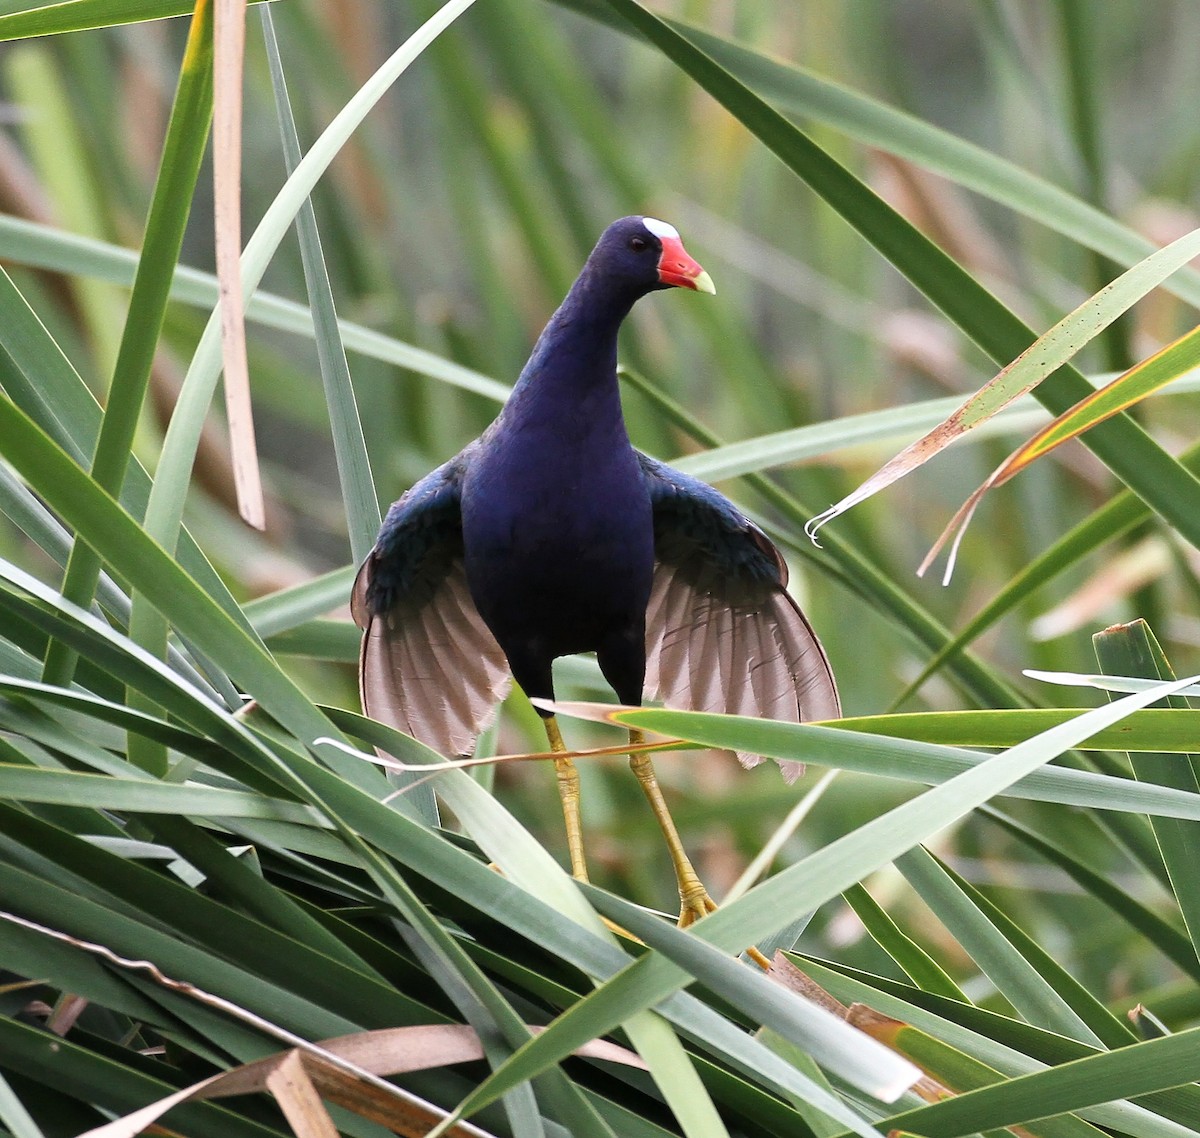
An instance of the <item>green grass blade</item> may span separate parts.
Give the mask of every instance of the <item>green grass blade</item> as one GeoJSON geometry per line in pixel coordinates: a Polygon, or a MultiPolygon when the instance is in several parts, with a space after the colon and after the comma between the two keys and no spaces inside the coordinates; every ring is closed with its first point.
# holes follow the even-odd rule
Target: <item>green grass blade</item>
{"type": "MultiPolygon", "coordinates": [[[[952,746],[971,747],[1004,747],[1011,746],[1076,715],[1078,708],[1039,708],[907,713],[845,718],[831,723],[835,728],[952,746]]],[[[1194,712],[1177,709],[1152,708],[1133,714],[1118,727],[1100,733],[1085,742],[1080,749],[1103,751],[1107,750],[1152,751],[1187,753],[1194,747],[1197,718],[1194,712]]]]}
{"type": "Polygon", "coordinates": [[[1108,875],[1097,872],[1069,852],[1017,821],[990,807],[985,809],[988,817],[1016,838],[1068,874],[1081,886],[1134,928],[1184,972],[1200,981],[1200,963],[1190,940],[1150,908],[1114,883],[1108,875]]]}
{"type": "Polygon", "coordinates": [[[57,2],[9,0],[0,13],[0,40],[12,40],[106,27],[191,14],[197,6],[190,0],[61,0],[57,2]]]}
{"type": "MultiPolygon", "coordinates": [[[[932,785],[977,767],[987,761],[978,752],[906,739],[864,735],[857,732],[838,733],[837,728],[806,724],[800,725],[719,715],[654,709],[617,712],[605,706],[604,718],[676,738],[683,738],[705,746],[772,757],[932,785]]],[[[1003,793],[1007,796],[1102,809],[1154,813],[1173,817],[1200,818],[1200,796],[1086,771],[1055,766],[1037,771],[1010,784],[1003,793]]],[[[1055,718],[1038,735],[1022,739],[1022,744],[1079,721],[1077,715],[1055,718]]],[[[572,715],[575,705],[558,704],[561,714],[572,715]]],[[[595,705],[584,705],[590,718],[595,717],[595,705]]]]}
{"type": "Polygon", "coordinates": [[[953,999],[967,1002],[967,998],[958,986],[936,961],[900,929],[862,884],[855,884],[843,893],[843,897],[851,907],[871,936],[915,984],[922,989],[953,999]]]}
{"type": "Polygon", "coordinates": [[[946,927],[1025,1020],[1088,1045],[1116,1047],[1131,1043],[1135,1036],[1015,924],[964,881],[920,846],[897,860],[897,866],[946,927]]]}
{"type": "MultiPolygon", "coordinates": [[[[950,415],[961,403],[961,399],[953,397],[922,401],[884,410],[866,412],[728,443],[672,460],[672,465],[706,481],[718,481],[820,458],[829,458],[870,442],[883,447],[906,444],[950,415]]],[[[1023,400],[1018,404],[999,412],[974,429],[973,440],[1008,433],[1022,433],[1045,423],[1045,413],[1031,405],[1032,400],[1023,400]]]]}
{"type": "MultiPolygon", "coordinates": [[[[889,1021],[879,1025],[878,1030],[897,1051],[911,1058],[943,1086],[962,1092],[1002,1082],[1002,1077],[995,1070],[918,1029],[899,1021],[889,1021]]],[[[1040,1138],[1096,1138],[1105,1132],[1074,1115],[1058,1115],[1053,1118],[1037,1120],[1027,1124],[1021,1129],[1040,1138]]]]}
{"type": "Polygon", "coordinates": [[[165,813],[194,818],[280,820],[312,826],[315,820],[310,809],[279,799],[269,799],[259,793],[166,783],[148,777],[144,781],[131,778],[118,779],[105,775],[50,771],[0,762],[0,783],[5,800],[64,806],[90,806],[99,809],[154,814],[165,813]]]}
{"type": "Polygon", "coordinates": [[[270,594],[247,603],[244,610],[261,636],[269,636],[284,632],[321,616],[347,600],[357,568],[352,565],[319,576],[295,586],[270,594]]]}
{"type": "MultiPolygon", "coordinates": [[[[92,476],[100,487],[119,498],[149,381],[173,277],[208,136],[212,110],[212,22],[208,6],[200,8],[190,28],[132,292],[91,466],[92,476]]],[[[62,591],[68,600],[85,607],[92,602],[101,568],[100,559],[90,547],[77,541],[71,552],[62,591]]],[[[67,649],[52,643],[42,677],[50,684],[67,685],[74,671],[74,659],[67,649]]],[[[156,764],[165,769],[164,754],[156,764]]]]}
{"type": "Polygon", "coordinates": [[[1137,1044],[1091,1057],[1084,1058],[1044,1072],[1027,1075],[996,1086],[973,1091],[887,1120],[889,1127],[923,1134],[935,1138],[948,1138],[1078,1110],[1085,1107],[1126,1099],[1192,1082],[1200,1052],[1200,1028],[1172,1036],[1137,1044]]]}
{"type": "MultiPolygon", "coordinates": [[[[314,210],[309,200],[300,209],[297,220],[305,277],[312,306],[316,344],[329,413],[353,562],[361,564],[372,547],[381,522],[381,515],[344,348],[340,337],[331,284],[325,264],[314,210]]],[[[300,146],[292,113],[269,5],[260,9],[287,170],[290,177],[300,159],[300,146]]]]}
{"type": "MultiPolygon", "coordinates": [[[[1152,818],[1151,823],[1194,950],[1200,936],[1200,883],[1196,882],[1195,867],[1200,856],[1200,827],[1180,820],[1152,818]]],[[[1101,670],[1108,674],[1142,677],[1153,680],[1173,678],[1173,671],[1152,631],[1143,620],[1116,626],[1094,635],[1093,642],[1101,670]]],[[[1183,756],[1161,753],[1129,753],[1134,772],[1138,779],[1195,793],[1200,790],[1200,781],[1197,777],[1197,758],[1193,753],[1183,756]]],[[[1169,702],[1177,708],[1189,709],[1189,700],[1181,696],[1169,702]]],[[[1197,715],[1193,709],[1186,714],[1197,715]]]]}
{"type": "MultiPolygon", "coordinates": [[[[7,258],[21,264],[128,285],[133,281],[138,257],[130,250],[16,218],[0,216],[0,247],[7,258]]],[[[363,355],[422,374],[500,403],[506,398],[510,388],[481,373],[363,325],[339,319],[339,330],[346,347],[363,355]]],[[[315,335],[311,310],[302,304],[259,290],[248,300],[247,317],[257,323],[311,338],[315,335]]],[[[219,298],[216,276],[185,266],[176,266],[171,295],[172,299],[198,307],[212,308],[219,298]]]]}

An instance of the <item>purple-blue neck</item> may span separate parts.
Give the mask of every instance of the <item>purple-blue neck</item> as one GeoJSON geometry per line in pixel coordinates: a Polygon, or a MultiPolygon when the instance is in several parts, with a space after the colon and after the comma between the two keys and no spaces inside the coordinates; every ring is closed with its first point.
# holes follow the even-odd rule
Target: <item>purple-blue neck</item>
{"type": "Polygon", "coordinates": [[[623,289],[588,263],[577,279],[563,302],[544,328],[509,400],[510,406],[538,402],[601,397],[603,402],[612,404],[619,415],[616,374],[618,330],[633,305],[645,293],[644,289],[623,289]],[[612,400],[603,399],[601,392],[611,389],[612,400]]]}

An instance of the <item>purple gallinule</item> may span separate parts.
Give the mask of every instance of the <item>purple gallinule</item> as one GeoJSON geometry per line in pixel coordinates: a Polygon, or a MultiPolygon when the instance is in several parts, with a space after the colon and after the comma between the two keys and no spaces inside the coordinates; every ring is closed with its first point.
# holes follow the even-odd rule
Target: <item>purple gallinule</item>
{"type": "MultiPolygon", "coordinates": [[[[564,301],[545,327],[503,410],[482,436],[415,485],[391,507],[353,589],[352,607],[363,636],[359,679],[364,711],[450,756],[469,754],[514,677],[528,696],[553,700],[552,661],[562,655],[595,651],[603,675],[623,704],[638,705],[649,694],[670,706],[799,721],[839,716],[838,696],[829,663],[807,620],[786,591],[785,562],[765,534],[713,488],[633,449],[623,421],[616,370],[618,329],[637,299],[671,285],[715,293],[709,275],[687,254],[674,227],[652,218],[632,216],[607,227],[564,301]]],[[[680,925],[687,925],[715,908],[684,851],[647,754],[633,753],[630,762],[668,842],[681,896],[680,925]]],[[[566,755],[555,762],[574,877],[587,880],[576,767],[566,755]]],[[[552,751],[567,752],[554,715],[539,707],[552,751]]],[[[631,747],[643,742],[640,732],[630,730],[631,747]]]]}

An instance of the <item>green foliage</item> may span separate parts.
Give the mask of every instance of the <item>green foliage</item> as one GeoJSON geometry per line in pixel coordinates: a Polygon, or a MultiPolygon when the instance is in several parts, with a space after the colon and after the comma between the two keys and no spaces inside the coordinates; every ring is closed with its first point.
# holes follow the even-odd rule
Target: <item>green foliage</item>
{"type": "MultiPolygon", "coordinates": [[[[802,528],[1112,280],[1188,228],[1195,120],[1195,11],[1171,0],[929,7],[862,0],[805,5],[506,0],[252,4],[245,92],[243,260],[251,371],[269,505],[264,535],[237,522],[216,390],[221,356],[206,145],[212,101],[210,8],[163,0],[0,3],[0,80],[20,112],[0,162],[0,928],[0,1136],[73,1135],[287,1046],[405,1025],[470,1024],[483,1058],[364,1082],[394,1112],[399,1091],[433,1105],[441,1133],[623,1135],[971,1134],[1013,1127],[1050,1138],[1171,1138],[1200,1130],[1196,726],[1186,693],[1200,614],[1198,461],[1192,375],[1083,435],[1084,450],[1047,456],[983,502],[946,590],[911,573],[956,507],[1010,449],[1056,413],[1192,328],[1200,275],[1181,267],[1144,299],[1107,291],[1072,324],[1071,344],[1026,366],[1045,381],[951,450],[807,539],[802,528]],[[686,932],[654,911],[673,904],[669,867],[635,783],[618,758],[582,760],[584,818],[597,886],[569,880],[552,777],[538,762],[456,770],[385,773],[370,760],[377,745],[413,769],[440,758],[356,713],[357,633],[344,606],[383,503],[480,432],[600,228],[631,211],[668,217],[718,283],[719,297],[659,296],[638,308],[623,345],[627,416],[636,445],[722,483],[794,559],[793,586],[829,649],[850,720],[800,727],[647,708],[623,720],[685,740],[657,764],[701,873],[718,898],[815,782],[736,770],[724,747],[840,770],[762,881],[686,932]],[[1143,616],[1096,639],[1112,700],[1087,710],[1023,670],[1087,671],[1095,629],[1143,616]],[[637,1051],[646,1069],[571,1052],[601,1034],[637,1051]],[[751,943],[794,948],[769,979],[736,955],[751,943]]],[[[306,1131],[275,1090],[176,1106],[162,1124],[180,1133],[252,1138],[306,1131]]],[[[621,738],[591,702],[607,692],[591,662],[571,659],[558,672],[570,742],[604,747],[621,738]]],[[[542,746],[530,708],[515,694],[480,753],[518,753],[542,746]]],[[[370,1138],[381,1124],[332,1104],[339,1131],[370,1138]]]]}

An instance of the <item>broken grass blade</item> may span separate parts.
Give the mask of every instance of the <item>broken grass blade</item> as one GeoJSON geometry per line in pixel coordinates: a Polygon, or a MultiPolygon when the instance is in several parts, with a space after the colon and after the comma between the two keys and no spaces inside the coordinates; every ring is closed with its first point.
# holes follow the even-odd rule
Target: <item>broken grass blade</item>
{"type": "Polygon", "coordinates": [[[853,492],[809,522],[804,529],[812,540],[823,525],[898,480],[1035,386],[1074,356],[1079,350],[1161,282],[1200,253],[1200,230],[1195,230],[1136,264],[1049,329],[988,383],[970,397],[941,424],[902,451],[853,492]]]}

